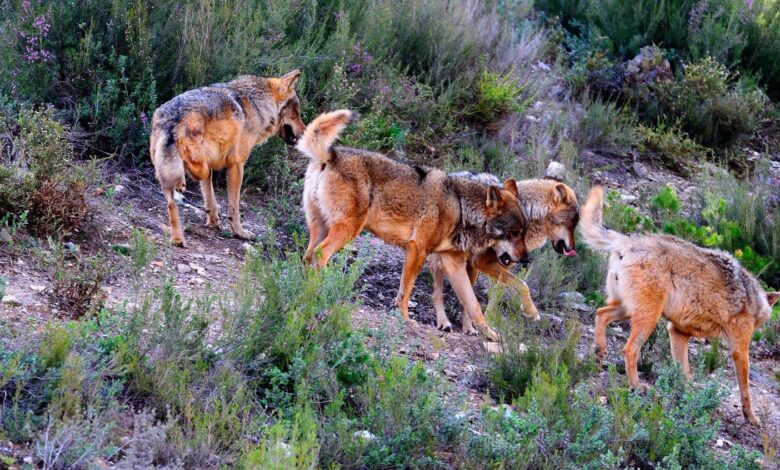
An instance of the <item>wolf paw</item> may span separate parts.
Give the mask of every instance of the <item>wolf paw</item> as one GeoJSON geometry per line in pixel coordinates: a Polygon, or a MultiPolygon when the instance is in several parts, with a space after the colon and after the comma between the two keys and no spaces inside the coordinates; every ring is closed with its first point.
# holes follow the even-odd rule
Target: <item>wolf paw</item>
{"type": "Polygon", "coordinates": [[[447,320],[443,321],[445,322],[437,322],[437,329],[447,332],[452,332],[452,324],[447,320]]]}
{"type": "Polygon", "coordinates": [[[406,319],[405,320],[405,324],[413,328],[415,328],[418,326],[418,322],[417,321],[410,318],[406,319]]]}
{"type": "Polygon", "coordinates": [[[761,420],[751,411],[747,412],[743,412],[744,415],[747,422],[757,427],[761,427],[761,420]]]}
{"type": "Polygon", "coordinates": [[[491,328],[487,326],[482,327],[482,332],[484,336],[492,341],[497,342],[500,340],[500,335],[491,328]]]}
{"type": "Polygon", "coordinates": [[[477,335],[480,333],[472,326],[465,326],[465,324],[462,330],[462,333],[466,335],[477,335]]]}
{"type": "Polygon", "coordinates": [[[256,239],[255,238],[255,234],[252,232],[244,229],[240,229],[235,231],[234,232],[234,236],[241,239],[252,240],[256,239]]]}
{"type": "Polygon", "coordinates": [[[171,241],[171,245],[175,247],[183,248],[187,246],[186,245],[183,239],[176,238],[172,238],[171,241]]]}
{"type": "Polygon", "coordinates": [[[606,354],[605,347],[600,345],[596,345],[594,348],[594,353],[596,357],[597,362],[598,362],[600,366],[603,362],[605,358],[606,354]]]}

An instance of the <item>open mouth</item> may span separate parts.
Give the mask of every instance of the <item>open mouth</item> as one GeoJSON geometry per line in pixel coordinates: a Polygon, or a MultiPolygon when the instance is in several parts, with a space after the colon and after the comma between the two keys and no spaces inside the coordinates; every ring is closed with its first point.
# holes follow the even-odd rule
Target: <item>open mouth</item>
{"type": "Polygon", "coordinates": [[[299,138],[295,135],[291,126],[287,124],[282,126],[281,138],[289,145],[295,145],[299,138]]]}
{"type": "Polygon", "coordinates": [[[511,257],[508,253],[504,253],[498,257],[499,262],[505,267],[508,266],[513,262],[511,257]]]}

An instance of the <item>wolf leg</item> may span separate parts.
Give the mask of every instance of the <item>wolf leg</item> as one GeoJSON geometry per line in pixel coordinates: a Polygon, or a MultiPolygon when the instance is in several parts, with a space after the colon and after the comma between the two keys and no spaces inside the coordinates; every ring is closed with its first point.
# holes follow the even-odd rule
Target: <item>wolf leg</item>
{"type": "Polygon", "coordinates": [[[599,363],[602,363],[606,355],[606,329],[609,324],[615,321],[619,321],[627,319],[628,317],[619,300],[612,300],[604,307],[597,309],[596,314],[596,320],[594,338],[594,352],[599,363]]]}
{"type": "Polygon", "coordinates": [[[756,416],[753,411],[749,388],[749,345],[751,338],[752,332],[745,337],[735,338],[732,339],[731,354],[734,365],[741,398],[742,409],[745,419],[756,426],[760,426],[761,422],[756,416]]]}
{"type": "Polygon", "coordinates": [[[685,375],[690,379],[691,375],[688,358],[688,347],[690,335],[686,334],[675,328],[675,327],[671,322],[667,324],[668,335],[669,334],[671,350],[674,361],[680,364],[685,375]]]}
{"type": "Polygon", "coordinates": [[[241,188],[244,170],[242,164],[235,164],[228,167],[227,172],[228,202],[229,206],[228,211],[228,217],[230,221],[231,230],[236,237],[246,239],[253,239],[254,235],[252,232],[245,230],[242,226],[240,218],[240,210],[239,205],[241,188]]]}
{"type": "Polygon", "coordinates": [[[631,332],[626,344],[623,349],[625,359],[626,371],[631,388],[638,388],[640,384],[637,370],[638,356],[642,346],[652,333],[654,328],[661,316],[666,300],[666,292],[658,292],[655,286],[637,290],[629,303],[627,298],[623,305],[630,311],[631,323],[631,332]]]}
{"type": "Polygon", "coordinates": [[[485,336],[494,341],[498,341],[499,335],[486,324],[478,299],[477,299],[466,268],[466,259],[460,254],[441,253],[440,255],[444,269],[463,307],[464,313],[464,333],[471,333],[466,329],[472,322],[476,324],[476,328],[485,336]],[[469,320],[467,323],[467,316],[469,320]]]}
{"type": "Polygon", "coordinates": [[[177,205],[173,194],[175,189],[167,189],[163,188],[163,192],[166,198],[168,214],[171,227],[171,241],[172,245],[181,247],[185,246],[182,228],[177,205]]]}
{"type": "Polygon", "coordinates": [[[402,277],[396,301],[398,307],[404,320],[412,324],[417,323],[409,317],[408,306],[414,283],[426,259],[426,253],[419,247],[415,241],[409,241],[406,246],[406,256],[402,272],[402,277]]]}
{"type": "Polygon", "coordinates": [[[360,232],[362,225],[357,221],[349,219],[332,224],[329,228],[325,237],[317,246],[312,254],[312,258],[317,257],[316,264],[319,268],[326,266],[331,256],[339,250],[356,236],[360,232]]]}
{"type": "Polygon", "coordinates": [[[432,254],[428,256],[428,263],[433,279],[433,291],[432,296],[434,309],[436,313],[437,328],[447,332],[452,331],[452,325],[446,315],[444,304],[444,280],[445,274],[441,265],[441,261],[438,254],[432,254]]]}
{"type": "Polygon", "coordinates": [[[521,279],[515,276],[507,269],[501,265],[492,253],[488,252],[473,258],[475,268],[501,282],[510,286],[517,291],[520,296],[523,307],[523,313],[526,317],[539,320],[539,313],[530,295],[530,291],[526,283],[521,279]]]}
{"type": "Polygon", "coordinates": [[[205,209],[207,213],[207,225],[212,228],[219,229],[219,219],[218,210],[219,208],[214,193],[212,182],[212,172],[210,171],[207,178],[200,181],[200,185],[203,197],[205,209]]]}

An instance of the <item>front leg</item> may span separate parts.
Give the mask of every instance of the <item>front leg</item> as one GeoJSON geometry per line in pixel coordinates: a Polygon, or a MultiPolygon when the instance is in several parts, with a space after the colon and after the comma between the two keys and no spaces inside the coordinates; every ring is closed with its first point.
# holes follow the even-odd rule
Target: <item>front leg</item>
{"type": "Polygon", "coordinates": [[[232,232],[236,237],[246,239],[253,239],[254,235],[252,232],[245,230],[242,226],[240,218],[240,210],[239,205],[241,188],[243,176],[243,164],[234,164],[228,167],[227,172],[228,200],[229,207],[228,210],[228,215],[232,232]]]}
{"type": "Polygon", "coordinates": [[[464,327],[464,332],[468,333],[467,328],[471,328],[472,321],[478,330],[485,336],[494,341],[499,340],[499,335],[486,324],[478,299],[477,299],[466,268],[466,259],[464,254],[460,253],[440,253],[442,264],[449,280],[459,299],[464,309],[463,323],[464,327]]]}
{"type": "Polygon", "coordinates": [[[536,307],[530,295],[530,290],[525,282],[521,279],[517,277],[499,263],[494,252],[488,251],[472,257],[472,262],[475,268],[501,282],[510,286],[517,291],[520,296],[523,307],[523,314],[527,317],[535,320],[539,320],[540,316],[536,307]]]}
{"type": "Polygon", "coordinates": [[[445,274],[441,265],[440,257],[436,254],[432,254],[428,256],[428,263],[433,279],[433,290],[432,294],[433,300],[433,304],[436,315],[437,329],[444,331],[452,331],[452,325],[446,315],[444,304],[444,280],[445,274]]]}
{"type": "Polygon", "coordinates": [[[408,305],[414,283],[425,260],[427,254],[419,247],[415,241],[409,241],[406,247],[406,257],[402,272],[402,277],[396,301],[399,309],[404,320],[411,324],[417,323],[409,318],[408,305]]]}

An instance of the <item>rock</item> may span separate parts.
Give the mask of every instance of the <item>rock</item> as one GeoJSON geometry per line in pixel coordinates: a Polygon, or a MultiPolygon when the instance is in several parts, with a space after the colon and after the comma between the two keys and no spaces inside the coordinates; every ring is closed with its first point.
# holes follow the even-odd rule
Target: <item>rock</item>
{"type": "Polygon", "coordinates": [[[630,204],[635,202],[639,199],[637,197],[629,194],[620,194],[621,201],[625,204],[630,204]]]}
{"type": "Polygon", "coordinates": [[[177,270],[180,274],[184,274],[189,273],[192,269],[189,265],[181,263],[177,265],[177,270]]]}
{"type": "Polygon", "coordinates": [[[646,46],[641,49],[638,55],[624,64],[625,76],[626,82],[631,85],[672,82],[674,77],[669,61],[663,56],[663,52],[658,48],[654,46],[646,46]]]}
{"type": "Polygon", "coordinates": [[[0,242],[7,243],[11,243],[13,240],[13,238],[9,232],[4,228],[0,231],[0,242]]]}
{"type": "Polygon", "coordinates": [[[23,462],[27,464],[32,465],[34,461],[34,460],[32,456],[28,456],[23,458],[23,462]]]}
{"type": "Polygon", "coordinates": [[[584,295],[578,292],[574,291],[567,292],[562,292],[558,295],[561,299],[568,303],[584,303],[586,299],[584,295]]]}
{"type": "Polygon", "coordinates": [[[369,431],[367,430],[361,430],[353,433],[353,437],[361,439],[368,441],[373,441],[377,439],[377,437],[369,431]]]}
{"type": "Polygon", "coordinates": [[[65,242],[63,245],[63,247],[69,251],[74,252],[78,252],[79,248],[79,246],[78,245],[71,242],[65,242]]]}
{"type": "Polygon", "coordinates": [[[591,311],[591,307],[589,305],[582,303],[576,303],[568,305],[572,308],[572,309],[583,312],[587,312],[591,311]]]}
{"type": "Polygon", "coordinates": [[[722,448],[724,445],[724,441],[722,438],[718,438],[720,439],[717,439],[715,446],[719,448],[722,448]]]}
{"type": "Polygon", "coordinates": [[[548,165],[545,174],[546,177],[562,180],[565,178],[565,174],[566,170],[564,165],[560,163],[555,161],[551,161],[548,165]]]}
{"type": "Polygon", "coordinates": [[[2,297],[2,299],[1,303],[5,305],[12,306],[21,306],[21,301],[17,298],[14,296],[10,295],[6,295],[2,297]]]}
{"type": "Polygon", "coordinates": [[[482,342],[483,347],[488,353],[493,354],[499,354],[503,352],[503,349],[500,343],[494,342],[482,342]]]}
{"type": "Polygon", "coordinates": [[[32,284],[29,286],[31,290],[37,293],[39,293],[43,292],[46,288],[44,285],[36,284],[32,284]]]}
{"type": "Polygon", "coordinates": [[[119,185],[114,186],[114,195],[117,195],[124,191],[125,187],[122,185],[121,185],[117,184],[119,185]]]}
{"type": "Polygon", "coordinates": [[[606,396],[599,396],[599,401],[601,405],[607,405],[608,401],[606,396]]]}
{"type": "Polygon", "coordinates": [[[541,61],[539,61],[536,65],[537,68],[543,71],[548,72],[552,69],[545,63],[541,61]]]}

